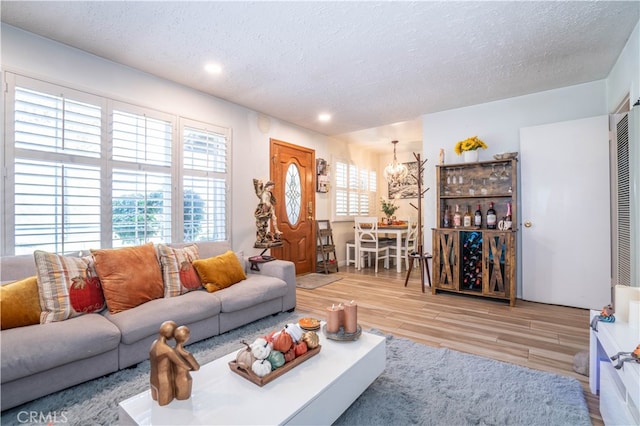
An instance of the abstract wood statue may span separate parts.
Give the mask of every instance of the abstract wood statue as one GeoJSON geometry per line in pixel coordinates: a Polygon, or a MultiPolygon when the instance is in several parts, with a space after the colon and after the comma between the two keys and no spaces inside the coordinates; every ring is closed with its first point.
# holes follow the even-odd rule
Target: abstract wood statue
{"type": "Polygon", "coordinates": [[[191,353],[185,350],[183,346],[189,338],[190,332],[189,328],[185,326],[178,327],[174,321],[166,321],[161,324],[158,338],[152,343],[150,351],[150,384],[152,397],[161,406],[169,404],[174,399],[184,400],[189,398],[191,394],[192,380],[189,371],[195,371],[199,369],[199,365],[191,353]],[[177,343],[175,348],[169,345],[167,341],[175,339],[177,343]]]}
{"type": "Polygon", "coordinates": [[[425,293],[425,275],[430,280],[430,279],[427,261],[432,256],[424,253],[423,244],[422,213],[422,200],[424,195],[429,189],[422,190],[422,186],[424,166],[428,160],[421,161],[421,155],[414,153],[414,156],[418,163],[417,176],[411,175],[417,180],[418,196],[417,206],[410,203],[413,207],[417,209],[418,217],[417,247],[416,251],[407,255],[410,257],[409,266],[405,280],[405,287],[406,287],[412,270],[414,261],[418,261],[420,269],[421,277],[422,292],[425,293]]]}
{"type": "Polygon", "coordinates": [[[256,241],[253,247],[260,248],[267,248],[281,246],[282,244],[281,237],[282,233],[278,228],[277,223],[277,219],[274,205],[276,200],[272,193],[274,182],[268,180],[264,185],[261,179],[253,179],[255,192],[260,201],[254,213],[256,221],[257,232],[256,233],[256,241]],[[273,231],[271,229],[272,225],[273,231]]]}

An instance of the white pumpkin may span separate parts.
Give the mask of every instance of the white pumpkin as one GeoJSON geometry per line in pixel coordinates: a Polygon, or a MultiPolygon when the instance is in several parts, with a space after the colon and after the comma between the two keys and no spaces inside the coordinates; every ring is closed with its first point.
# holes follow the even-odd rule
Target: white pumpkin
{"type": "Polygon", "coordinates": [[[267,340],[263,338],[257,338],[251,345],[251,352],[256,359],[261,360],[267,358],[271,350],[271,346],[267,340]]]}
{"type": "Polygon", "coordinates": [[[252,367],[251,366],[253,372],[260,377],[262,377],[268,374],[272,371],[272,366],[270,362],[266,359],[260,359],[253,362],[252,367]]]}
{"type": "Polygon", "coordinates": [[[284,331],[288,333],[292,338],[294,342],[298,342],[301,338],[304,331],[302,329],[298,324],[292,323],[290,323],[285,325],[285,327],[284,331]]]}

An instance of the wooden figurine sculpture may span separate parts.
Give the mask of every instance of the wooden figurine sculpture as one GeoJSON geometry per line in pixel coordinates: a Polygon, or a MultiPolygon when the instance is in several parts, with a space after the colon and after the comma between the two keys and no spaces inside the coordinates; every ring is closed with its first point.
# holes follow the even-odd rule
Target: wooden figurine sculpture
{"type": "Polygon", "coordinates": [[[282,245],[281,237],[282,233],[278,228],[274,205],[276,201],[272,193],[274,184],[271,180],[263,184],[262,180],[258,179],[253,179],[255,192],[260,201],[255,211],[256,225],[257,229],[255,247],[267,248],[282,245]],[[271,231],[270,223],[274,230],[271,231]]]}
{"type": "Polygon", "coordinates": [[[181,400],[188,399],[191,394],[192,381],[189,371],[195,371],[199,369],[199,365],[191,353],[185,350],[183,346],[189,338],[190,332],[187,326],[178,327],[174,321],[166,321],[161,324],[158,338],[152,343],[150,351],[150,384],[152,397],[161,406],[169,404],[175,398],[181,400]],[[177,343],[175,349],[166,342],[175,338],[177,343]]]}

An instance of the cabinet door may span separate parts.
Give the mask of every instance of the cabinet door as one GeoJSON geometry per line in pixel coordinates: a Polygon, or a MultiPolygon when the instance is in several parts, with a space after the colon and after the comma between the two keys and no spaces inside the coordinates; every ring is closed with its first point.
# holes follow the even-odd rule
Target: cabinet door
{"type": "Polygon", "coordinates": [[[434,252],[433,261],[434,289],[439,288],[459,290],[459,270],[458,266],[459,262],[459,240],[457,231],[441,230],[433,230],[433,244],[434,252]]]}
{"type": "Polygon", "coordinates": [[[512,296],[512,285],[514,281],[515,261],[514,234],[511,232],[484,232],[484,259],[483,294],[508,298],[512,296]]]}

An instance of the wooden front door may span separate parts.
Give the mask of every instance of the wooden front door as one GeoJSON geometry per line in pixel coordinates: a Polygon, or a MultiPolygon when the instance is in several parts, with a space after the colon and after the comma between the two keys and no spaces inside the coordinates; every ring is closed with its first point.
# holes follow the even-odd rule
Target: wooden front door
{"type": "Polygon", "coordinates": [[[278,226],[282,234],[283,247],[270,250],[271,254],[279,259],[292,261],[295,265],[297,275],[311,272],[315,270],[315,229],[314,225],[315,209],[315,175],[314,171],[315,163],[315,151],[271,138],[270,143],[270,151],[271,165],[270,178],[275,184],[273,194],[276,199],[275,206],[278,226]]]}

